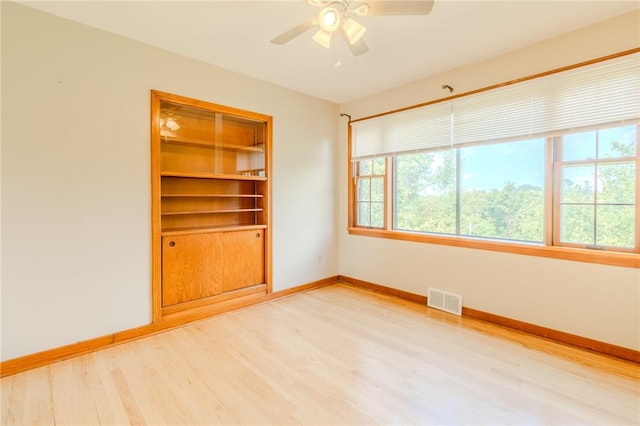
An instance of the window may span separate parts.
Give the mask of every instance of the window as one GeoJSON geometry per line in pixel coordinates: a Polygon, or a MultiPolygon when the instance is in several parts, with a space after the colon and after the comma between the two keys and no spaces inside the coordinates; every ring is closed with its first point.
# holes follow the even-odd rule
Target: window
{"type": "Polygon", "coordinates": [[[557,223],[556,238],[561,245],[602,249],[613,248],[632,251],[636,245],[635,236],[636,189],[637,183],[637,126],[626,126],[569,134],[559,139],[557,149],[558,154],[556,192],[560,194],[556,209],[558,219],[557,223]]]}
{"type": "Polygon", "coordinates": [[[483,248],[578,259],[570,250],[580,249],[583,255],[609,259],[601,263],[640,266],[640,259],[606,256],[600,253],[640,253],[638,194],[640,99],[640,55],[636,53],[498,87],[471,94],[352,122],[351,161],[354,189],[350,205],[354,212],[350,233],[483,248]],[[544,251],[556,247],[570,251],[544,251]]]}
{"type": "Polygon", "coordinates": [[[384,228],[385,168],[385,158],[378,158],[360,161],[357,165],[356,187],[357,201],[357,225],[365,227],[380,228],[384,228]]]}

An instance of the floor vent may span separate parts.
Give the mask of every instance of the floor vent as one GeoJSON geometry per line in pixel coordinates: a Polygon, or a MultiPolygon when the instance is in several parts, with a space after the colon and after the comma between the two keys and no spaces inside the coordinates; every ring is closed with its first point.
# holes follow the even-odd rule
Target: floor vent
{"type": "Polygon", "coordinates": [[[462,296],[431,288],[429,288],[428,293],[427,306],[434,308],[458,315],[461,315],[462,311],[462,296]]]}

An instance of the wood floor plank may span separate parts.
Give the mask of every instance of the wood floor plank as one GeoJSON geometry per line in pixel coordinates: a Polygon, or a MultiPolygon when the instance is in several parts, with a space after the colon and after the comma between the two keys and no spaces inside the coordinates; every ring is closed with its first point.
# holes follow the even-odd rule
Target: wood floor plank
{"type": "Polygon", "coordinates": [[[155,356],[149,356],[149,351],[154,349],[159,343],[158,335],[134,342],[135,345],[128,350],[117,350],[117,358],[116,362],[126,380],[126,385],[130,392],[135,398],[135,402],[128,400],[127,405],[136,407],[144,420],[144,424],[155,425],[170,424],[174,425],[183,424],[189,424],[189,414],[183,406],[178,393],[170,380],[170,376],[163,370],[163,366],[155,356]]]}
{"type": "Polygon", "coordinates": [[[86,355],[61,362],[50,366],[51,378],[51,391],[55,417],[55,424],[64,425],[100,424],[94,400],[91,394],[89,384],[85,376],[87,372],[87,363],[91,355],[86,355]]]}
{"type": "Polygon", "coordinates": [[[48,366],[26,372],[27,385],[25,396],[25,405],[23,409],[24,423],[30,425],[51,425],[55,424],[51,385],[51,368],[48,366]]]}
{"type": "MultiPolygon", "coordinates": [[[[335,423],[341,420],[332,413],[351,414],[354,410],[345,411],[344,400],[335,397],[338,393],[336,387],[336,381],[332,374],[328,378],[324,373],[329,369],[318,368],[318,355],[311,359],[308,355],[314,353],[313,349],[302,340],[297,340],[294,345],[290,340],[282,340],[287,346],[282,345],[270,351],[268,341],[261,341],[260,331],[251,332],[250,323],[267,315],[272,306],[266,306],[259,311],[253,312],[259,316],[250,320],[246,328],[237,322],[238,316],[232,316],[235,322],[224,327],[237,337],[235,348],[239,353],[259,353],[264,354],[257,359],[253,357],[243,358],[244,368],[251,370],[254,374],[263,377],[263,381],[268,384],[271,389],[271,405],[290,413],[298,418],[299,414],[295,407],[303,407],[311,405],[322,406],[322,413],[315,413],[330,422],[335,423]],[[269,374],[275,365],[281,367],[275,370],[276,374],[269,374]],[[291,388],[297,389],[300,391],[291,393],[291,388]],[[307,385],[310,381],[314,386],[307,385]]],[[[359,419],[368,419],[367,413],[359,409],[359,419]]],[[[273,338],[273,333],[269,335],[273,338]]]]}
{"type": "MultiPolygon", "coordinates": [[[[121,369],[116,365],[108,369],[111,377],[111,382],[115,391],[124,410],[129,423],[129,424],[134,425],[144,426],[147,424],[145,421],[143,416],[138,407],[134,396],[135,392],[131,389],[121,369]]],[[[126,422],[122,422],[121,424],[126,424],[126,422]]]]}
{"type": "Polygon", "coordinates": [[[388,296],[343,285],[334,285],[227,313],[177,329],[48,366],[1,379],[2,424],[106,424],[110,425],[247,424],[305,424],[358,425],[389,424],[449,424],[640,425],[640,366],[566,346],[468,318],[462,318],[388,296]]]}
{"type": "Polygon", "coordinates": [[[21,374],[19,375],[11,376],[5,384],[4,378],[0,380],[2,395],[2,424],[4,425],[19,424],[23,422],[24,409],[25,403],[27,376],[26,374],[21,374]]]}
{"type": "Polygon", "coordinates": [[[127,396],[126,389],[121,389],[116,381],[112,372],[112,368],[118,368],[113,366],[111,352],[107,350],[94,353],[91,357],[85,357],[87,362],[83,366],[86,370],[86,375],[90,385],[89,390],[94,401],[100,424],[109,425],[121,425],[128,424],[130,419],[135,421],[131,424],[142,424],[139,417],[136,417],[135,412],[127,409],[126,405],[123,401],[123,396],[127,396]]]}
{"type": "Polygon", "coordinates": [[[0,424],[9,424],[7,423],[9,416],[9,410],[14,408],[11,402],[12,389],[14,381],[17,375],[4,377],[8,380],[0,379],[0,402],[1,406],[0,415],[0,424]]]}

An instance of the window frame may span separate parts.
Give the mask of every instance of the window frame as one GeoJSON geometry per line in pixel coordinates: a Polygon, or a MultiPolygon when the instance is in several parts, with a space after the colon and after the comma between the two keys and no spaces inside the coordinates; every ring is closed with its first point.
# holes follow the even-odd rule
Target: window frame
{"type": "MultiPolygon", "coordinates": [[[[562,173],[563,167],[570,166],[593,165],[596,171],[596,183],[598,166],[604,164],[624,163],[635,162],[635,212],[634,235],[635,246],[630,248],[620,247],[608,250],[614,252],[640,253],[639,229],[640,225],[640,206],[639,201],[640,187],[640,160],[640,124],[636,124],[636,155],[607,158],[601,158],[597,156],[593,159],[565,160],[561,154],[565,142],[562,136],[555,138],[553,166],[553,174],[556,178],[552,180],[553,192],[553,218],[559,218],[553,221],[552,237],[550,241],[553,246],[581,249],[585,249],[584,244],[561,241],[561,234],[562,224],[561,213],[563,184],[562,173]]],[[[598,149],[600,131],[611,127],[603,126],[592,130],[597,131],[596,138],[596,149],[598,149]]],[[[598,205],[605,205],[609,203],[597,203],[597,189],[594,187],[596,197],[592,203],[583,203],[587,205],[593,205],[595,210],[598,205]]],[[[607,250],[605,246],[594,245],[586,250],[607,250]]],[[[597,222],[596,213],[594,210],[594,232],[597,232],[597,222]]]]}
{"type": "Polygon", "coordinates": [[[386,208],[388,204],[387,173],[387,166],[388,162],[386,157],[384,158],[385,172],[382,174],[375,174],[375,162],[376,158],[370,159],[365,161],[372,161],[371,174],[367,175],[363,175],[360,170],[361,166],[360,162],[354,167],[354,184],[355,203],[354,210],[355,226],[362,228],[379,229],[387,229],[387,220],[388,216],[386,208]],[[382,203],[383,209],[383,223],[382,227],[375,226],[371,225],[372,219],[373,204],[378,204],[382,203]],[[383,192],[383,201],[373,201],[372,196],[372,184],[374,179],[379,179],[382,178],[383,192]],[[359,182],[364,180],[369,181],[369,200],[365,201],[361,201],[358,196],[358,186],[359,182]],[[360,216],[360,212],[359,208],[361,203],[368,203],[369,207],[369,226],[362,225],[358,223],[360,216]]]}
{"type": "Polygon", "coordinates": [[[357,203],[355,190],[356,186],[354,163],[351,159],[352,145],[352,122],[374,118],[436,103],[449,101],[453,99],[548,75],[639,52],[640,48],[631,50],[503,83],[429,102],[349,121],[347,158],[348,164],[348,217],[347,230],[349,235],[364,236],[467,248],[600,264],[625,267],[640,268],[640,183],[640,158],[640,125],[637,125],[637,141],[635,161],[636,169],[635,202],[636,213],[635,218],[635,248],[625,251],[597,250],[568,244],[556,245],[559,241],[559,221],[553,218],[559,211],[559,188],[556,177],[561,167],[554,154],[555,145],[553,137],[547,137],[545,145],[544,228],[544,240],[542,244],[490,239],[457,235],[430,234],[419,231],[406,231],[394,230],[391,222],[395,221],[393,209],[396,195],[393,191],[393,179],[388,178],[394,176],[393,155],[386,156],[384,211],[384,229],[356,226],[357,203]]]}

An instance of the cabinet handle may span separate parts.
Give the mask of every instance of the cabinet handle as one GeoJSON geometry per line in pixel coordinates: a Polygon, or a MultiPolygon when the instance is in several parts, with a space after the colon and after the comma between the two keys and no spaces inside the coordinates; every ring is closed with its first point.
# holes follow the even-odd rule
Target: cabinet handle
{"type": "Polygon", "coordinates": [[[256,238],[260,238],[261,234],[260,233],[256,233],[256,238]]]}
{"type": "Polygon", "coordinates": [[[174,247],[176,245],[175,241],[170,241],[168,245],[170,246],[168,247],[174,247]]]}

